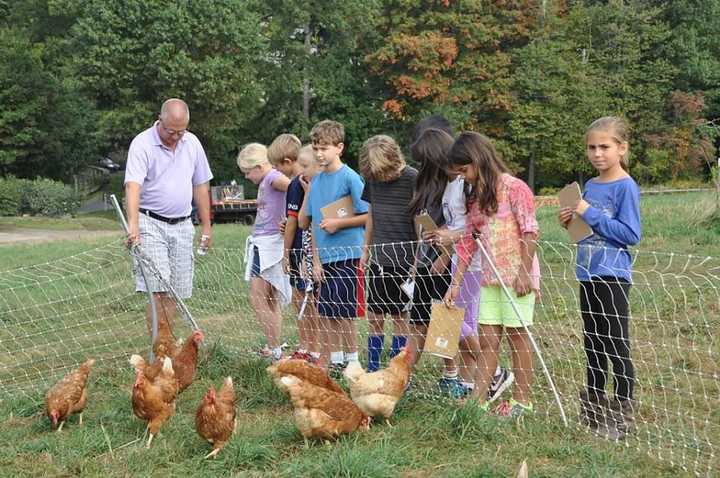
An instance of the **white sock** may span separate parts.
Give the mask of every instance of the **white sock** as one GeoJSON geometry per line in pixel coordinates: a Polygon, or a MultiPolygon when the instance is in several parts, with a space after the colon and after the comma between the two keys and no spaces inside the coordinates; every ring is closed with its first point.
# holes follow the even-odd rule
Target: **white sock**
{"type": "Polygon", "coordinates": [[[318,359],[320,358],[321,354],[322,353],[316,352],[310,352],[310,354],[313,358],[318,359]]]}
{"type": "Polygon", "coordinates": [[[332,365],[333,364],[342,364],[344,361],[344,352],[340,351],[338,352],[331,352],[330,357],[332,365]]]}
{"type": "Polygon", "coordinates": [[[282,354],[282,349],[281,347],[277,347],[272,349],[272,355],[275,360],[279,360],[281,358],[282,354]]]}
{"type": "Polygon", "coordinates": [[[359,361],[359,359],[358,352],[351,352],[345,354],[345,357],[348,362],[355,362],[359,361]]]}
{"type": "Polygon", "coordinates": [[[496,377],[500,375],[502,372],[502,370],[500,366],[498,365],[495,372],[494,376],[496,377]]]}
{"type": "Polygon", "coordinates": [[[456,380],[458,376],[458,370],[450,371],[445,370],[443,373],[443,377],[449,379],[454,379],[456,380]]]}

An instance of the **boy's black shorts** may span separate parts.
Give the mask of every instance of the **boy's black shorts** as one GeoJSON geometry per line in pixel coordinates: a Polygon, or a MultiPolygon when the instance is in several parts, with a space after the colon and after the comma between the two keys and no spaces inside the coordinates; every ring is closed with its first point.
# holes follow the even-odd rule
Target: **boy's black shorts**
{"type": "Polygon", "coordinates": [[[418,268],[415,279],[413,306],[411,310],[410,319],[411,324],[427,326],[430,322],[431,310],[433,300],[442,300],[447,292],[451,280],[451,276],[448,271],[440,275],[431,275],[428,268],[418,268]]]}
{"type": "Polygon", "coordinates": [[[377,264],[371,264],[368,270],[368,274],[367,309],[375,313],[382,314],[398,315],[402,314],[410,299],[399,286],[409,278],[409,272],[403,268],[388,266],[381,266],[377,264]]]}

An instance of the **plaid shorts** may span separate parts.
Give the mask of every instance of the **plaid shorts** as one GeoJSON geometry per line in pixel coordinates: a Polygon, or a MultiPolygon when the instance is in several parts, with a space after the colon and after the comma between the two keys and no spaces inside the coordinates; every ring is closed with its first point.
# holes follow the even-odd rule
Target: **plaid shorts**
{"type": "MultiPolygon", "coordinates": [[[[140,246],[144,254],[152,261],[159,272],[163,280],[170,284],[181,299],[190,298],[192,294],[193,272],[193,246],[194,228],[191,219],[172,225],[149,217],[144,214],[139,214],[140,246]]],[[[150,270],[145,271],[151,292],[168,292],[166,288],[150,270]]],[[[136,292],[147,292],[146,284],[135,260],[134,269],[136,281],[136,292]]]]}

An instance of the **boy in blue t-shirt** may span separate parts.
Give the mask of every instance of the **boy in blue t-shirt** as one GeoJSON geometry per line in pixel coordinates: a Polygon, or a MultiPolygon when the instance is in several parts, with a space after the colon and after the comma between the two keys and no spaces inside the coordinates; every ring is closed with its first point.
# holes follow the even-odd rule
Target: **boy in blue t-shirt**
{"type": "Polygon", "coordinates": [[[327,342],[329,347],[331,367],[338,368],[346,361],[358,361],[358,341],[354,318],[364,315],[364,275],[359,265],[364,239],[364,228],[369,205],[361,199],[364,184],[361,177],[340,160],[344,145],[344,127],[339,123],[327,119],[315,125],[310,134],[312,143],[321,172],[314,177],[299,216],[299,225],[304,228],[312,227],[312,237],[314,245],[314,278],[319,284],[318,310],[321,325],[327,333],[327,342]],[[346,196],[352,197],[354,216],[341,218],[324,218],[320,209],[346,196]]]}

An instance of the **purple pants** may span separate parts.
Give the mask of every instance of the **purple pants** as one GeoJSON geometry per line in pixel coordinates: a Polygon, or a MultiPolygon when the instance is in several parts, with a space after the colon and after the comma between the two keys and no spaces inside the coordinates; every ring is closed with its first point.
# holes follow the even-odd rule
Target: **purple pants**
{"type": "MultiPolygon", "coordinates": [[[[463,280],[456,303],[457,307],[465,308],[464,319],[460,335],[461,339],[468,337],[478,337],[478,324],[479,304],[481,289],[481,285],[482,271],[467,271],[464,275],[463,280]]],[[[453,267],[453,276],[454,272],[455,267],[453,267]]]]}

